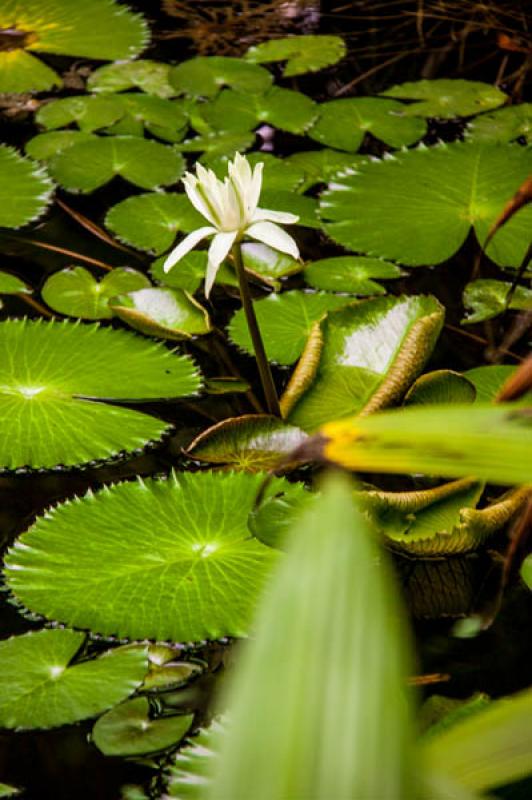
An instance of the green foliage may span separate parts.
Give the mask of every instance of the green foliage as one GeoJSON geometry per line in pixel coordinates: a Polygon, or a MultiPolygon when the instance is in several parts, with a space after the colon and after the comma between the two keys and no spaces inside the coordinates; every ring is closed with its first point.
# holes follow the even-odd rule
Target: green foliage
{"type": "Polygon", "coordinates": [[[403,113],[407,115],[447,119],[471,116],[503,105],[507,99],[507,95],[499,89],[489,84],[481,82],[456,79],[434,79],[409,82],[394,86],[381,93],[387,97],[392,97],[415,102],[403,107],[403,113]]]}
{"type": "Polygon", "coordinates": [[[202,728],[195,736],[188,739],[184,747],[174,754],[170,763],[165,770],[164,775],[165,789],[169,798],[178,798],[178,800],[205,800],[205,792],[209,784],[215,760],[218,756],[217,750],[219,741],[226,731],[224,723],[215,719],[208,728],[202,728]]]}
{"type": "Polygon", "coordinates": [[[32,291],[30,287],[16,275],[2,271],[0,274],[0,295],[5,294],[15,294],[19,293],[26,294],[31,294],[32,291]]]}
{"type": "Polygon", "coordinates": [[[42,161],[47,161],[63,150],[77,143],[92,141],[96,138],[94,135],[75,130],[62,130],[39,134],[28,141],[25,145],[25,153],[32,158],[42,161]]]}
{"type": "Polygon", "coordinates": [[[66,0],[49,0],[44,4],[39,0],[4,0],[0,9],[0,29],[15,30],[25,33],[23,42],[12,49],[7,49],[0,53],[0,92],[43,91],[61,83],[59,76],[50,68],[34,57],[31,53],[56,54],[106,60],[134,58],[148,43],[148,32],[146,24],[142,16],[131,12],[128,8],[111,0],[76,0],[75,4],[66,0]]]}
{"type": "Polygon", "coordinates": [[[467,131],[468,138],[474,141],[509,142],[522,138],[529,144],[532,139],[532,103],[523,103],[517,105],[509,106],[490,113],[484,114],[474,119],[469,123],[467,131]]]}
{"type": "Polygon", "coordinates": [[[267,91],[272,81],[272,76],[267,70],[257,65],[235,58],[213,56],[211,57],[197,57],[181,63],[170,70],[170,82],[178,94],[182,93],[198,97],[214,97],[225,85],[250,95],[267,91]]]}
{"type": "Polygon", "coordinates": [[[416,379],[404,398],[405,405],[422,404],[465,403],[476,401],[477,392],[474,384],[466,375],[449,370],[437,370],[425,374],[416,379]]]}
{"type": "Polygon", "coordinates": [[[17,228],[26,224],[40,216],[47,207],[52,191],[52,183],[41,168],[28,159],[23,157],[14,149],[0,144],[0,227],[17,228]]]}
{"type": "Polygon", "coordinates": [[[175,91],[169,82],[170,65],[164,63],[145,59],[138,59],[134,61],[121,61],[100,67],[92,72],[87,82],[87,87],[91,92],[104,93],[120,92],[135,88],[147,93],[166,98],[173,96],[175,91]]]}
{"type": "Polygon", "coordinates": [[[182,157],[171,148],[154,141],[145,141],[134,136],[103,137],[74,144],[61,152],[49,162],[50,175],[62,186],[70,191],[88,193],[104,185],[114,177],[119,176],[141,188],[150,189],[175,183],[183,173],[185,165],[182,157]]]}
{"type": "Polygon", "coordinates": [[[107,651],[97,658],[74,660],[85,640],[85,634],[66,629],[56,629],[33,632],[1,641],[0,646],[4,679],[0,693],[0,723],[2,727],[19,729],[56,727],[98,715],[127,697],[141,684],[148,665],[145,647],[124,647],[107,651]]]}
{"type": "MultiPolygon", "coordinates": [[[[6,582],[16,598],[33,612],[109,636],[186,642],[246,635],[257,598],[279,554],[252,537],[246,523],[264,476],[241,473],[174,474],[169,480],[149,480],[115,485],[96,494],[64,503],[42,517],[17,542],[6,557],[6,582]]],[[[288,484],[276,478],[267,493],[282,493],[288,484]]]]}
{"type": "Polygon", "coordinates": [[[532,289],[521,286],[517,286],[512,292],[512,283],[499,280],[487,279],[478,279],[469,283],[465,288],[463,298],[464,306],[470,310],[463,322],[469,324],[480,322],[497,316],[507,310],[532,310],[532,289]]]}
{"type": "Polygon", "coordinates": [[[318,119],[308,133],[309,137],[328,146],[355,153],[362,143],[366,132],[370,132],[376,137],[392,147],[400,147],[413,144],[425,135],[427,127],[423,120],[403,115],[403,105],[397,101],[363,97],[333,100],[320,105],[318,119]]]}
{"type": "Polygon", "coordinates": [[[41,291],[42,297],[49,307],[62,314],[74,317],[91,320],[112,318],[113,312],[109,306],[109,299],[119,294],[145,288],[151,285],[148,279],[141,273],[130,268],[115,268],[98,282],[89,270],[80,266],[74,266],[53,273],[46,281],[41,291]]]}
{"type": "Polygon", "coordinates": [[[158,439],[169,429],[165,423],[134,410],[101,402],[101,400],[140,400],[182,396],[196,392],[201,385],[196,368],[188,357],[173,354],[162,347],[125,332],[66,322],[10,320],[0,323],[0,413],[2,432],[0,439],[0,467],[11,469],[27,466],[35,468],[72,465],[113,456],[124,450],[129,451],[144,447],[149,441],[158,439]]]}
{"type": "Polygon", "coordinates": [[[343,39],[338,36],[328,35],[299,35],[293,37],[269,40],[249,48],[244,58],[250,62],[259,64],[283,61],[287,62],[283,71],[283,77],[291,77],[305,73],[318,71],[336,63],[344,57],[346,49],[343,39]]]}
{"type": "Polygon", "coordinates": [[[367,296],[385,294],[386,290],[373,279],[395,279],[404,274],[397,265],[380,259],[357,256],[339,256],[313,261],[306,265],[304,275],[306,282],[314,288],[339,292],[347,292],[360,296],[367,296]]]}
{"type": "Polygon", "coordinates": [[[114,707],[97,721],[92,732],[92,741],[105,756],[135,756],[160,751],[177,744],[187,732],[193,720],[193,715],[174,716],[151,718],[149,701],[143,697],[137,697],[114,707]]]}
{"type": "MultiPolygon", "coordinates": [[[[353,172],[339,176],[322,196],[321,212],[326,232],[336,241],[353,250],[398,261],[411,266],[437,264],[453,256],[465,240],[472,226],[480,243],[484,242],[490,227],[530,172],[532,164],[532,154],[524,148],[515,145],[465,144],[457,143],[401,153],[380,161],[360,163],[353,172]]],[[[486,251],[490,259],[503,266],[519,266],[528,247],[532,207],[519,212],[499,231],[486,251]]]]}
{"type": "Polygon", "coordinates": [[[208,333],[212,327],[207,311],[188,294],[182,290],[166,288],[155,288],[149,287],[119,295],[111,299],[109,303],[110,310],[133,328],[151,336],[174,340],[181,340],[208,333]]]}
{"type": "Polygon", "coordinates": [[[221,131],[248,131],[264,123],[295,134],[302,134],[309,128],[316,117],[318,107],[310,98],[298,91],[273,86],[267,93],[250,95],[242,91],[224,89],[206,109],[203,115],[208,124],[221,131]]]}

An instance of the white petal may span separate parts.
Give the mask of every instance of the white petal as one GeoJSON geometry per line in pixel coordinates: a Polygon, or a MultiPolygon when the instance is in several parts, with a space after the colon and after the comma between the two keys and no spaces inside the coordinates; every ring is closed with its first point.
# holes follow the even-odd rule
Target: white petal
{"type": "Polygon", "coordinates": [[[248,192],[248,212],[251,219],[254,217],[259,199],[262,185],[262,173],[264,165],[263,161],[256,164],[254,169],[252,178],[248,192]]]}
{"type": "Polygon", "coordinates": [[[237,231],[228,232],[217,233],[212,242],[209,248],[208,255],[208,261],[205,284],[205,294],[208,298],[218,270],[221,264],[228,254],[237,236],[237,231]]]}
{"type": "Polygon", "coordinates": [[[209,226],[207,227],[202,227],[192,232],[173,249],[167,257],[163,265],[163,271],[167,272],[203,239],[212,234],[217,232],[215,228],[209,226]]]}
{"type": "Polygon", "coordinates": [[[287,212],[273,211],[275,210],[257,208],[252,218],[252,222],[265,221],[270,221],[285,224],[294,224],[298,222],[299,216],[287,212]]]}
{"type": "Polygon", "coordinates": [[[206,218],[211,224],[216,225],[217,221],[214,215],[202,196],[198,188],[198,181],[196,177],[188,173],[183,179],[183,182],[187,196],[192,204],[200,214],[206,218]]]}
{"type": "Polygon", "coordinates": [[[295,240],[281,228],[277,225],[268,221],[261,221],[253,224],[246,229],[246,236],[250,237],[266,244],[275,249],[288,254],[297,260],[299,257],[299,251],[295,240]]]}

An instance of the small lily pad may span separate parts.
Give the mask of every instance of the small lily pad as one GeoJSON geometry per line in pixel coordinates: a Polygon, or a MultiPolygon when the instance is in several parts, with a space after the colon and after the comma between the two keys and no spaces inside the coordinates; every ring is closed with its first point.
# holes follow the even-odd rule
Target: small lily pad
{"type": "Polygon", "coordinates": [[[251,512],[249,520],[249,526],[255,536],[270,547],[285,550],[288,544],[290,535],[296,520],[310,505],[319,503],[320,494],[306,490],[303,484],[290,484],[290,490],[281,495],[274,496],[268,499],[257,509],[251,512]]]}
{"type": "MultiPolygon", "coordinates": [[[[182,102],[166,99],[153,95],[134,93],[129,93],[114,96],[115,102],[119,101],[125,117],[139,123],[151,133],[162,138],[167,138],[171,141],[178,141],[183,138],[188,126],[188,117],[184,110],[182,102]]],[[[112,97],[109,95],[103,95],[101,99],[112,97]]]]}
{"type": "Polygon", "coordinates": [[[250,47],[244,57],[247,61],[258,64],[282,61],[287,62],[283,71],[283,77],[290,77],[310,72],[314,72],[336,63],[342,59],[346,52],[346,47],[342,37],[331,35],[298,35],[291,37],[270,40],[250,47]]]}
{"type": "Polygon", "coordinates": [[[159,192],[138,195],[129,197],[112,207],[105,218],[105,224],[117,237],[121,241],[138,249],[159,254],[166,250],[173,244],[177,232],[189,233],[204,224],[204,218],[197,212],[184,194],[170,194],[159,192]]]}
{"type": "Polygon", "coordinates": [[[381,93],[383,96],[415,101],[403,107],[403,114],[410,116],[433,117],[446,119],[450,118],[471,116],[503,105],[507,99],[507,95],[496,87],[487,83],[457,79],[437,79],[409,82],[394,86],[381,93]]]}
{"type": "MultiPolygon", "coordinates": [[[[296,290],[279,295],[275,294],[254,303],[256,315],[263,337],[268,360],[287,365],[294,363],[300,356],[310,333],[313,323],[325,316],[328,311],[353,303],[353,298],[323,293],[309,293],[296,290]]],[[[232,318],[228,330],[231,340],[246,352],[253,354],[253,349],[243,310],[239,309],[232,318]]]]}
{"type": "MultiPolygon", "coordinates": [[[[208,257],[206,251],[190,251],[179,263],[175,268],[166,274],[162,268],[166,260],[166,255],[153,262],[150,271],[154,279],[165,285],[175,289],[181,289],[192,294],[204,283],[208,257]]],[[[215,283],[238,287],[238,281],[235,273],[225,260],[216,274],[215,283]]]]}
{"type": "Polygon", "coordinates": [[[48,306],[59,313],[74,317],[93,320],[99,319],[112,318],[113,314],[108,305],[109,299],[115,295],[140,289],[151,285],[149,279],[141,273],[130,268],[115,268],[98,282],[89,270],[80,266],[75,266],[64,269],[54,273],[47,279],[41,291],[42,297],[48,306]]]}
{"type": "Polygon", "coordinates": [[[280,286],[279,279],[285,277],[298,273],[303,269],[303,263],[288,255],[275,250],[264,244],[255,242],[247,242],[242,245],[242,253],[244,266],[248,271],[257,275],[264,281],[277,290],[280,286]]]}
{"type": "Polygon", "coordinates": [[[469,283],[465,288],[463,296],[464,306],[470,309],[462,324],[471,324],[491,319],[504,312],[507,308],[511,310],[532,310],[532,289],[521,286],[515,287],[509,303],[507,303],[507,298],[512,287],[512,283],[490,279],[478,279],[469,283]]]}
{"type": "Polygon", "coordinates": [[[47,161],[55,156],[60,152],[75,144],[94,140],[96,137],[90,134],[75,130],[64,130],[62,131],[52,131],[45,133],[39,134],[28,141],[25,145],[25,151],[27,155],[38,160],[47,161]]]}
{"type": "Polygon", "coordinates": [[[57,182],[70,191],[91,192],[118,176],[142,188],[151,189],[175,183],[183,173],[185,165],[184,159],[170,147],[154,141],[148,141],[132,136],[113,136],[111,137],[99,137],[95,140],[78,143],[61,152],[49,162],[50,173],[57,182]]]}
{"type": "Polygon", "coordinates": [[[87,638],[84,633],[65,629],[46,629],[0,641],[0,653],[4,678],[0,692],[0,726],[12,729],[52,728],[96,716],[127,697],[141,684],[148,666],[146,649],[141,647],[125,647],[109,650],[96,659],[85,659],[71,663],[87,638]]]}
{"type": "Polygon", "coordinates": [[[385,297],[363,301],[351,307],[330,313],[323,325],[324,344],[316,378],[289,415],[289,422],[308,431],[314,430],[327,421],[362,412],[367,414],[399,400],[422,369],[431,352],[443,324],[443,309],[434,297],[427,296],[385,297]]]}
{"type": "Polygon", "coordinates": [[[128,757],[161,751],[175,745],[185,736],[193,721],[193,715],[170,716],[155,718],[151,715],[149,699],[142,697],[138,697],[116,706],[98,720],[92,730],[92,741],[104,755],[128,757]]]}
{"type": "Polygon", "coordinates": [[[144,288],[114,297],[109,301],[109,308],[121,319],[133,328],[151,336],[174,340],[181,340],[208,333],[211,329],[210,319],[206,310],[186,292],[177,288],[144,288]]]}
{"type": "Polygon", "coordinates": [[[470,122],[467,129],[467,138],[473,141],[508,142],[523,138],[529,145],[532,141],[532,103],[523,103],[502,108],[493,112],[481,115],[470,122]]]}
{"type": "Polygon", "coordinates": [[[8,320],[0,323],[0,418],[2,435],[0,439],[0,469],[49,468],[59,465],[72,465],[115,456],[122,451],[133,451],[161,437],[170,428],[159,420],[131,409],[107,404],[104,400],[141,400],[179,397],[197,392],[200,382],[195,366],[189,358],[171,353],[164,347],[126,332],[77,323],[36,320],[8,320]]]}
{"type": "Polygon", "coordinates": [[[175,149],[181,152],[201,152],[202,154],[200,161],[205,164],[210,164],[211,161],[216,161],[221,157],[232,157],[236,151],[243,152],[249,149],[253,144],[255,140],[255,133],[246,131],[225,131],[223,132],[217,132],[207,133],[185,141],[176,145],[175,149]]]}
{"type": "Polygon", "coordinates": [[[186,94],[196,97],[213,97],[225,86],[237,89],[250,95],[267,91],[272,83],[272,76],[266,69],[238,58],[213,56],[211,57],[197,57],[181,63],[170,70],[170,82],[177,92],[186,94]]]}
{"type": "Polygon", "coordinates": [[[396,279],[404,273],[396,264],[380,259],[357,256],[340,256],[312,261],[305,266],[304,276],[307,283],[317,289],[340,292],[348,292],[355,295],[366,296],[385,294],[387,290],[373,279],[396,279]]]}
{"type": "Polygon", "coordinates": [[[220,131],[250,131],[262,123],[296,134],[303,134],[310,126],[316,117],[318,108],[315,102],[301,92],[274,86],[266,94],[251,94],[227,89],[222,91],[203,112],[203,116],[209,125],[220,131]]]}
{"type": "MultiPolygon", "coordinates": [[[[169,480],[150,480],[115,484],[97,493],[63,503],[42,516],[15,544],[6,558],[6,579],[13,594],[31,611],[106,635],[177,642],[197,642],[207,639],[247,635],[258,597],[279,555],[250,535],[247,520],[265,476],[257,473],[174,473],[169,480]]],[[[265,496],[283,492],[289,483],[277,477],[270,485],[265,496]]]]}
{"type": "Polygon", "coordinates": [[[232,468],[251,472],[273,469],[279,466],[281,461],[307,438],[305,433],[296,427],[287,424],[276,418],[262,415],[246,415],[224,420],[203,432],[188,446],[187,453],[194,459],[215,464],[229,464],[232,468]]]}
{"type": "Polygon", "coordinates": [[[92,92],[109,93],[120,92],[135,88],[147,93],[161,97],[168,98],[174,95],[175,91],[169,82],[170,65],[161,62],[144,59],[138,59],[133,61],[121,61],[100,67],[92,72],[87,82],[87,89],[92,92]]]}
{"type": "Polygon", "coordinates": [[[489,365],[470,369],[463,374],[475,386],[476,392],[477,402],[490,402],[494,401],[505,382],[515,373],[516,367],[509,365],[489,365]]]}
{"type": "Polygon", "coordinates": [[[402,104],[397,101],[363,97],[333,100],[320,105],[318,118],[314,124],[307,132],[309,137],[330,147],[355,153],[362,144],[365,134],[369,132],[392,147],[401,147],[413,144],[425,135],[427,128],[424,120],[404,116],[402,104]]]}
{"type": "Polygon", "coordinates": [[[124,108],[119,98],[103,96],[81,95],[54,100],[42,105],[35,116],[35,121],[47,129],[52,130],[66,127],[74,122],[80,130],[86,133],[91,133],[101,128],[110,126],[124,115],[124,108]]]}
{"type": "Polygon", "coordinates": [[[0,273],[0,295],[5,294],[31,294],[33,290],[23,281],[18,276],[2,271],[0,273]]]}
{"type": "MultiPolygon", "coordinates": [[[[297,191],[301,186],[306,176],[305,171],[301,166],[286,159],[278,158],[269,153],[257,152],[248,154],[247,159],[252,167],[261,161],[264,165],[262,187],[263,191],[268,190],[297,191]]],[[[219,177],[224,177],[227,171],[227,162],[224,160],[223,170],[223,174],[219,174],[219,177]]]]}
{"type": "Polygon", "coordinates": [[[284,163],[293,165],[305,172],[305,179],[303,185],[300,190],[307,189],[317,184],[326,183],[332,176],[345,169],[354,168],[359,161],[364,160],[364,156],[355,156],[351,154],[326,148],[320,150],[296,152],[284,159],[284,163]]]}
{"type": "Polygon", "coordinates": [[[52,183],[44,171],[36,164],[29,159],[22,156],[14,149],[0,144],[0,227],[15,228],[21,227],[40,216],[46,208],[52,193],[52,183]]]}
{"type": "Polygon", "coordinates": [[[463,374],[449,370],[437,370],[420,376],[413,384],[404,398],[404,405],[421,404],[464,403],[471,403],[475,401],[476,397],[475,385],[463,374]]]}

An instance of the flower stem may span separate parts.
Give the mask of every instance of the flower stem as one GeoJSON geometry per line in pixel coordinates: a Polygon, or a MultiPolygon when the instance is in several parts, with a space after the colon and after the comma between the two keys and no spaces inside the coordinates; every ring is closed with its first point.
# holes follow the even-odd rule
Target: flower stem
{"type": "Polygon", "coordinates": [[[251,296],[242,258],[241,246],[238,242],[233,245],[232,253],[239,285],[241,300],[253,346],[267,408],[270,414],[280,417],[281,415],[278,399],[269,363],[267,359],[251,296]]]}

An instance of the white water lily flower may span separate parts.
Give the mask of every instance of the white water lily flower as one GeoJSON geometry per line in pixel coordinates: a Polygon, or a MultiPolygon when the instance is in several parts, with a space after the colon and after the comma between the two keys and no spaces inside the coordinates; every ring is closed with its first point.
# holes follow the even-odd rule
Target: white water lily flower
{"type": "Polygon", "coordinates": [[[261,189],[263,163],[258,163],[253,170],[245,157],[236,152],[234,160],[228,164],[228,175],[223,181],[218,179],[212,170],[207,169],[198,163],[196,167],[196,174],[186,173],[183,181],[187,195],[192,204],[210,222],[209,226],[201,227],[191,233],[173,249],[164,262],[163,268],[166,273],[203,239],[215,235],[209,248],[205,287],[206,297],[210,293],[217,271],[234,244],[245,236],[266,244],[297,259],[299,255],[297,244],[277,223],[291,224],[297,222],[299,217],[293,214],[258,208],[258,203],[261,189]]]}

